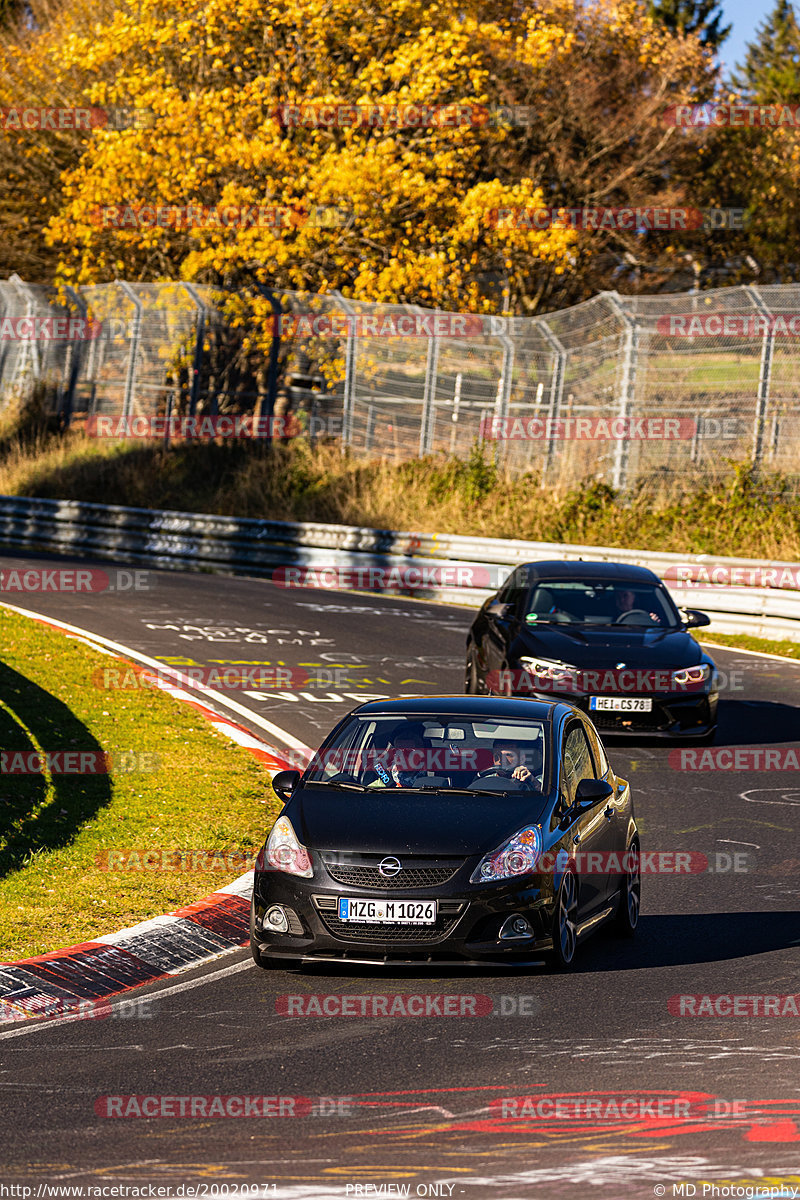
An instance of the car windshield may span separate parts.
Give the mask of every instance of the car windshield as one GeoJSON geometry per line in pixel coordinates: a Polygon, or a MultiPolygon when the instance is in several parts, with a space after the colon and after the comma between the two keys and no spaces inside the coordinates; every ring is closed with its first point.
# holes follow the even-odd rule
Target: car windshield
{"type": "Polygon", "coordinates": [[[524,621],[530,626],[549,624],[564,624],[590,626],[601,626],[674,628],[680,625],[679,615],[666,589],[656,585],[621,581],[607,582],[554,580],[539,582],[533,587],[524,621]]]}
{"type": "Polygon", "coordinates": [[[395,715],[352,716],[316,753],[304,776],[304,781],[342,786],[342,795],[354,786],[379,793],[388,789],[428,789],[498,793],[544,790],[547,771],[545,725],[540,721],[491,720],[395,715]]]}

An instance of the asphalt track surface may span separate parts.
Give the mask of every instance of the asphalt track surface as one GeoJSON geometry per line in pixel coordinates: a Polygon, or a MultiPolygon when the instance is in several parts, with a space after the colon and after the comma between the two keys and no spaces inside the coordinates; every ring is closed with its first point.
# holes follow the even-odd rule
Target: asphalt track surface
{"type": "MultiPolygon", "coordinates": [[[[688,875],[650,873],[643,879],[643,914],[637,938],[629,944],[601,931],[581,946],[575,967],[566,974],[543,968],[428,971],[312,967],[298,973],[262,972],[242,950],[131,995],[148,997],[150,1017],[48,1022],[0,1032],[0,1184],[32,1187],[31,1196],[57,1195],[47,1188],[114,1186],[196,1188],[199,1195],[310,1197],[422,1196],[507,1197],[745,1195],[747,1187],[800,1187],[800,1020],[796,1017],[678,1016],[667,1007],[672,995],[786,995],[798,989],[800,775],[795,771],[679,771],[668,763],[669,745],[606,741],[613,765],[632,785],[644,850],[704,852],[718,870],[688,875]],[[98,1098],[109,1095],[309,1097],[314,1114],[297,1117],[112,1119],[95,1114],[98,1098]],[[491,996],[491,1016],[289,1017],[279,1013],[279,995],[408,995],[491,996]],[[696,1096],[690,1119],[612,1116],[499,1119],[497,1100],[597,1094],[623,1099],[696,1096]],[[730,870],[737,851],[747,869],[730,870]]],[[[311,746],[359,700],[382,695],[461,692],[469,610],[385,597],[280,589],[268,581],[148,572],[150,589],[118,595],[7,595],[8,601],[104,636],[167,664],[286,664],[308,670],[348,669],[334,687],[229,694],[250,713],[252,731],[279,746],[274,727],[311,746]]],[[[800,747],[799,665],[719,649],[713,652],[725,675],[718,746],[800,747]]],[[[5,557],[3,567],[30,564],[33,559],[5,557]]]]}

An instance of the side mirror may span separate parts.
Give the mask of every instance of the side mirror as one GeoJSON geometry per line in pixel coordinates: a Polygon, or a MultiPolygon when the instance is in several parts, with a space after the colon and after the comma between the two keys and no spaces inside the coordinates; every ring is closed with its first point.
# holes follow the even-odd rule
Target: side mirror
{"type": "Polygon", "coordinates": [[[511,615],[513,610],[513,606],[509,604],[494,600],[489,605],[487,609],[488,614],[501,620],[508,619],[511,615]]]}
{"type": "Polygon", "coordinates": [[[285,770],[275,774],[272,780],[272,786],[277,795],[286,802],[291,798],[292,793],[300,779],[301,775],[300,771],[296,770],[285,770]]]}
{"type": "Polygon", "coordinates": [[[578,783],[576,791],[576,803],[582,807],[587,806],[592,806],[600,801],[608,799],[614,795],[614,791],[610,784],[604,780],[598,779],[585,778],[578,783]]]}
{"type": "Polygon", "coordinates": [[[685,622],[687,628],[697,628],[711,625],[711,619],[707,614],[701,611],[692,609],[684,609],[686,619],[685,622]]]}

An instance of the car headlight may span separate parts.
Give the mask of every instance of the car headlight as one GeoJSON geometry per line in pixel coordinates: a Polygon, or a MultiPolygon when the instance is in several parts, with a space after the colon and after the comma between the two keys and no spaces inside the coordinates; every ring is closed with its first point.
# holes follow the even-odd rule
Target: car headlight
{"type": "Polygon", "coordinates": [[[524,670],[531,675],[558,682],[571,683],[575,681],[577,668],[569,664],[556,660],[550,660],[536,657],[520,656],[519,661],[524,670]]]}
{"type": "Polygon", "coordinates": [[[312,878],[313,872],[310,857],[306,848],[299,843],[290,821],[283,816],[278,818],[271,830],[264,848],[257,858],[256,870],[274,870],[305,878],[312,878]]]}
{"type": "Polygon", "coordinates": [[[696,686],[705,682],[710,678],[711,672],[711,667],[707,664],[702,664],[690,667],[671,672],[671,678],[672,684],[679,687],[696,686]]]}
{"type": "Polygon", "coordinates": [[[531,873],[535,868],[542,850],[542,835],[539,826],[524,827],[491,853],[485,856],[472,874],[470,882],[475,883],[500,881],[531,873]]]}

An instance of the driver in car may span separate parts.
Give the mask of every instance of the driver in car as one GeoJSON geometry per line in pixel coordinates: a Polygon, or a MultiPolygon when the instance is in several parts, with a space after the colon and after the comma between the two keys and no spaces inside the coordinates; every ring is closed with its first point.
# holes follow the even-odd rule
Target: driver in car
{"type": "Polygon", "coordinates": [[[530,750],[522,752],[517,744],[511,740],[497,739],[493,743],[494,774],[498,774],[524,782],[534,780],[534,776],[523,760],[527,758],[530,762],[530,750]]]}
{"type": "MultiPolygon", "coordinates": [[[[614,591],[614,596],[616,615],[616,620],[627,613],[638,609],[635,592],[630,589],[620,589],[614,591]]],[[[661,625],[661,620],[657,613],[650,611],[648,615],[656,623],[661,625]]]]}

